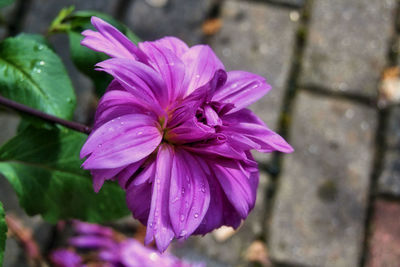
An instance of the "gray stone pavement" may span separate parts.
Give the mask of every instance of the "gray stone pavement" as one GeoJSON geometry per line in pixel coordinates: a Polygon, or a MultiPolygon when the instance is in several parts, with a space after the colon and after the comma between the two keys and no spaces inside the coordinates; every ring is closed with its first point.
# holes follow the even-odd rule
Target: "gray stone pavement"
{"type": "Polygon", "coordinates": [[[393,29],[395,5],[395,0],[370,1],[360,0],[338,0],[334,1],[324,0],[315,0],[312,10],[308,42],[304,64],[302,79],[302,84],[306,85],[319,86],[335,91],[353,93],[368,96],[375,96],[381,71],[386,64],[385,59],[388,48],[388,42],[393,29]]]}
{"type": "MultiPolygon", "coordinates": [[[[85,0],[16,0],[30,8],[19,13],[22,17],[21,31],[43,33],[61,8],[73,4],[79,9],[95,9],[118,17],[144,40],[152,40],[168,35],[178,36],[191,45],[206,42],[212,47],[228,69],[243,69],[265,76],[274,89],[252,108],[272,129],[291,133],[286,137],[296,150],[293,154],[282,156],[280,172],[270,175],[263,169],[256,208],[237,232],[221,230],[203,237],[192,237],[185,243],[174,243],[172,251],[182,257],[205,261],[210,266],[254,266],[247,257],[247,251],[255,241],[264,242],[268,248],[264,251],[274,266],[338,266],[386,266],[384,260],[399,257],[389,247],[399,246],[398,236],[399,220],[388,215],[393,210],[398,213],[400,202],[400,133],[400,106],[393,107],[382,113],[374,104],[360,103],[359,97],[376,98],[380,76],[391,60],[388,52],[391,38],[400,36],[395,27],[399,3],[395,0],[203,0],[85,0]],[[211,18],[217,19],[221,28],[216,27],[211,35],[205,35],[201,27],[211,18]],[[300,62],[300,72],[293,73],[294,62],[300,62]],[[379,131],[383,131],[384,142],[375,139],[379,131]],[[281,111],[290,110],[283,123],[281,111]],[[375,256],[377,249],[385,255],[384,259],[375,256]],[[378,214],[384,214],[385,221],[379,221],[378,214]],[[397,236],[388,242],[385,235],[397,236]],[[388,119],[378,115],[388,113],[388,119]],[[383,164],[374,164],[380,160],[383,164]]],[[[74,118],[81,122],[90,121],[91,106],[94,101],[92,85],[89,80],[75,69],[69,58],[67,37],[59,35],[50,36],[50,41],[65,63],[78,95],[78,107],[74,118]]],[[[50,240],[51,226],[43,223],[39,217],[29,218],[19,209],[16,197],[4,179],[0,179],[0,198],[9,214],[13,212],[22,218],[25,224],[33,227],[44,251],[50,240]]],[[[0,144],[13,135],[18,122],[15,115],[6,115],[0,109],[0,144]]],[[[14,240],[10,239],[7,243],[5,266],[25,266],[23,254],[14,240]]],[[[17,4],[1,12],[6,21],[13,18],[17,4]]],[[[256,154],[257,160],[264,164],[273,162],[276,157],[256,154]]],[[[0,37],[7,35],[7,25],[0,25],[0,37]]]]}
{"type": "Polygon", "coordinates": [[[354,104],[348,101],[327,98],[303,92],[296,99],[290,140],[295,150],[294,154],[286,156],[278,188],[273,210],[269,241],[271,257],[280,262],[293,262],[311,266],[356,266],[361,255],[365,215],[367,205],[369,182],[373,153],[373,131],[376,125],[376,114],[375,110],[354,104]]]}

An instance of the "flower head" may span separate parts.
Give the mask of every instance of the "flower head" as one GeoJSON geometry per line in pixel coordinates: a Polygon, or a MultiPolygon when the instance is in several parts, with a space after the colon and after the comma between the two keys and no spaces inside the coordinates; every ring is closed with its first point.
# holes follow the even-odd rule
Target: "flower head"
{"type": "Polygon", "coordinates": [[[111,74],[114,78],[107,91],[99,102],[93,130],[81,151],[81,157],[86,157],[83,167],[92,171],[95,191],[100,189],[105,180],[114,179],[127,191],[127,203],[134,216],[147,226],[146,244],[154,240],[159,250],[164,251],[173,238],[185,239],[194,234],[205,234],[225,224],[236,228],[254,207],[258,182],[258,167],[250,152],[253,149],[263,152],[279,151],[288,153],[293,151],[283,138],[269,129],[253,112],[246,108],[271,90],[263,77],[243,71],[226,71],[223,64],[207,45],[197,45],[190,48],[182,41],[173,37],[166,37],[153,42],[142,42],[136,46],[115,28],[98,18],[92,17],[92,23],[98,31],[87,30],[83,32],[84,38],[82,44],[94,50],[106,53],[111,58],[96,65],[98,70],[111,74]]]}
{"type": "Polygon", "coordinates": [[[190,263],[183,261],[168,253],[161,254],[153,249],[147,248],[134,239],[121,237],[121,234],[115,232],[110,228],[98,225],[74,221],[75,236],[69,239],[70,249],[59,249],[52,252],[50,256],[50,260],[53,265],[57,267],[74,267],[97,266],[122,267],[154,267],[158,266],[171,267],[206,267],[201,263],[190,263]],[[76,250],[85,252],[82,256],[77,253],[76,250]]]}

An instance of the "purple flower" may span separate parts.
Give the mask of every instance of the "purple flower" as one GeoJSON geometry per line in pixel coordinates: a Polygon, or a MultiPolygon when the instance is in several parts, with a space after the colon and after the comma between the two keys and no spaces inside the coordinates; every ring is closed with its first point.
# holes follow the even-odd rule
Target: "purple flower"
{"type": "Polygon", "coordinates": [[[50,256],[50,260],[53,265],[51,266],[60,267],[84,267],[83,263],[82,262],[82,258],[75,252],[70,250],[64,249],[60,249],[53,251],[50,256]]]}
{"type": "MultiPolygon", "coordinates": [[[[167,253],[161,254],[157,251],[145,247],[134,239],[121,239],[112,229],[103,226],[75,221],[74,228],[77,235],[69,240],[69,245],[76,249],[85,251],[89,254],[85,261],[89,267],[96,263],[98,264],[94,266],[127,267],[154,267],[158,266],[171,267],[206,267],[201,263],[197,263],[193,264],[185,262],[167,253]]],[[[73,251],[64,249],[58,249],[51,254],[50,259],[53,264],[57,267],[86,267],[83,263],[82,257],[73,251]]]]}
{"type": "Polygon", "coordinates": [[[149,243],[155,239],[158,249],[164,251],[173,238],[185,239],[194,234],[205,234],[225,224],[236,228],[254,207],[259,176],[257,165],[249,151],[253,149],[263,152],[279,151],[289,153],[294,150],[283,138],[269,129],[253,112],[246,108],[271,90],[263,77],[243,71],[225,71],[224,66],[208,45],[197,45],[190,48],[182,41],[173,37],[166,37],[153,42],[142,42],[136,46],[115,28],[98,18],[92,17],[92,23],[98,31],[87,30],[83,32],[84,38],[82,44],[94,50],[106,53],[112,58],[96,64],[97,69],[111,74],[114,78],[107,91],[99,102],[93,130],[81,151],[81,157],[86,157],[83,167],[91,171],[96,192],[100,189],[105,180],[115,179],[127,191],[127,203],[134,216],[147,226],[145,242],[149,243]]]}

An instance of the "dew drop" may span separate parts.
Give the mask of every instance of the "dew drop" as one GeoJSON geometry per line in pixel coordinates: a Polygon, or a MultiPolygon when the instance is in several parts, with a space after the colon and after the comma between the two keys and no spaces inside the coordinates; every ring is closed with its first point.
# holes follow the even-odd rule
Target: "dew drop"
{"type": "Polygon", "coordinates": [[[185,189],[186,188],[182,187],[181,192],[182,195],[186,194],[185,193],[185,189]]]}
{"type": "Polygon", "coordinates": [[[201,192],[205,193],[206,191],[204,187],[202,187],[201,190],[201,192]]]}
{"type": "Polygon", "coordinates": [[[185,217],[182,213],[180,216],[180,221],[183,222],[185,218],[185,217]]]}
{"type": "Polygon", "coordinates": [[[44,66],[45,64],[45,62],[44,61],[40,61],[39,64],[40,66],[44,66]]]}
{"type": "Polygon", "coordinates": [[[98,144],[98,147],[101,148],[102,146],[102,144],[98,144]]]}
{"type": "Polygon", "coordinates": [[[187,231],[186,230],[182,230],[180,233],[181,238],[182,237],[186,235],[187,233],[187,231]]]}
{"type": "Polygon", "coordinates": [[[126,124],[124,122],[120,122],[121,126],[122,125],[126,124]]]}
{"type": "Polygon", "coordinates": [[[138,135],[142,135],[143,133],[144,132],[140,131],[136,134],[138,135]]]}
{"type": "Polygon", "coordinates": [[[179,197],[176,197],[172,202],[172,203],[176,203],[179,199],[179,197]]]}
{"type": "Polygon", "coordinates": [[[198,74],[195,76],[198,80],[200,77],[200,75],[198,74]]]}
{"type": "Polygon", "coordinates": [[[197,214],[196,212],[194,215],[194,218],[198,218],[199,216],[198,212],[197,214]]]}
{"type": "Polygon", "coordinates": [[[161,182],[159,178],[157,179],[156,180],[157,184],[161,184],[159,183],[161,182]]]}

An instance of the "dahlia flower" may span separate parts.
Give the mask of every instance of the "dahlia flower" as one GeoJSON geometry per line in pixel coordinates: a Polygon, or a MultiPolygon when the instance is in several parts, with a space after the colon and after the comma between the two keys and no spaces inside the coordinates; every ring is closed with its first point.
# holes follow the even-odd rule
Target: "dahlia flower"
{"type": "Polygon", "coordinates": [[[131,238],[125,238],[120,234],[115,232],[110,228],[98,225],[74,221],[75,236],[69,239],[70,249],[59,249],[52,252],[50,256],[50,260],[53,265],[57,267],[78,267],[93,266],[126,267],[156,267],[160,266],[167,267],[206,267],[201,263],[190,263],[183,261],[168,253],[161,254],[157,251],[145,247],[136,240],[131,238]],[[82,256],[75,251],[82,251],[82,256]]]}
{"type": "Polygon", "coordinates": [[[114,27],[96,17],[92,17],[92,23],[97,31],[87,30],[82,33],[85,37],[81,44],[98,52],[103,52],[112,58],[96,64],[98,70],[111,74],[114,78],[98,105],[93,129],[81,151],[81,157],[86,159],[82,166],[91,171],[95,190],[99,191],[105,180],[115,179],[126,190],[128,207],[136,218],[147,226],[145,244],[155,241],[159,250],[164,252],[173,238],[185,239],[194,234],[205,234],[225,224],[237,228],[254,207],[259,177],[257,165],[251,154],[252,149],[267,153],[274,151],[288,153],[294,151],[283,138],[269,129],[253,112],[246,108],[271,90],[263,77],[244,71],[226,71],[223,64],[207,45],[197,45],[189,48],[185,43],[175,37],[167,37],[151,42],[141,42],[137,46],[114,27]]]}

